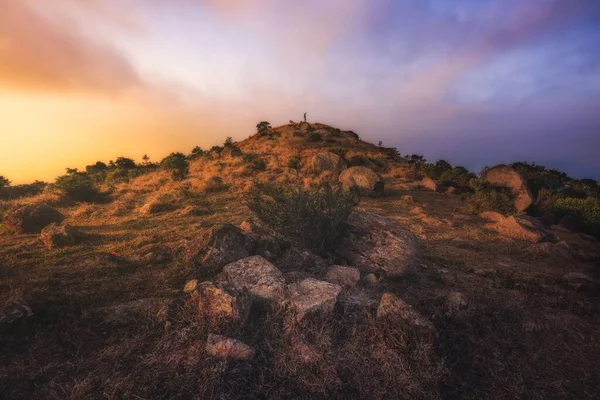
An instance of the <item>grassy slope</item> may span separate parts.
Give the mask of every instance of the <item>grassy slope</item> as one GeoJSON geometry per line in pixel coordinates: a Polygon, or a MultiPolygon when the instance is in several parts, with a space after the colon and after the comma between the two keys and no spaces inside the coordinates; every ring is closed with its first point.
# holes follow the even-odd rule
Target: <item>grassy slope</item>
{"type": "MultiPolygon", "coordinates": [[[[376,391],[392,382],[407,389],[398,393],[415,397],[468,398],[599,398],[600,324],[597,293],[574,290],[559,279],[570,270],[597,274],[597,265],[575,260],[571,262],[545,257],[532,258],[526,243],[507,239],[485,229],[482,221],[466,212],[462,198],[414,189],[403,176],[401,167],[383,171],[389,192],[384,198],[363,200],[361,206],[402,222],[422,240],[422,264],[399,282],[386,282],[372,290],[397,293],[434,322],[439,333],[436,351],[444,362],[445,374],[426,364],[419,373],[377,370],[377,377],[364,371],[365,383],[358,377],[346,378],[339,359],[319,364],[318,373],[286,369],[292,362],[284,358],[294,350],[255,361],[253,367],[203,362],[198,333],[187,330],[163,331],[150,317],[119,326],[107,324],[94,313],[98,308],[148,297],[170,297],[192,274],[178,255],[185,244],[219,222],[239,223],[250,216],[240,200],[252,179],[315,182],[327,178],[301,174],[284,167],[291,155],[300,155],[303,161],[322,147],[342,144],[350,148],[348,155],[369,153],[372,158],[384,158],[374,145],[337,138],[335,143],[310,144],[283,127],[281,138],[270,140],[250,138],[239,144],[244,153],[254,153],[268,161],[267,172],[254,173],[242,159],[199,160],[192,165],[190,180],[173,184],[163,172],[149,174],[116,188],[112,204],[60,207],[71,223],[93,236],[82,245],[59,250],[44,250],[36,235],[0,236],[0,303],[12,298],[21,298],[36,312],[34,317],[9,325],[0,325],[0,398],[120,398],[138,395],[142,398],[239,397],[283,397],[316,391],[318,397],[357,396],[390,398],[390,393],[376,391]],[[85,261],[93,254],[113,252],[131,259],[163,245],[174,255],[170,263],[158,265],[116,265],[85,261]],[[167,196],[179,205],[176,211],[141,216],[136,210],[155,197],[167,196]],[[466,310],[447,315],[442,297],[455,290],[466,294],[472,305],[466,310]],[[193,217],[178,214],[187,205],[203,204],[215,211],[212,215],[193,217]],[[228,191],[208,192],[204,178],[214,175],[222,176],[229,187],[228,191]],[[357,390],[356,381],[370,389],[357,390]],[[306,389],[311,381],[318,387],[306,389]],[[409,194],[414,202],[401,197],[409,194]]],[[[358,331],[373,332],[373,337],[346,337],[339,332],[345,325],[315,321],[313,343],[324,342],[324,337],[363,346],[377,359],[378,349],[373,346],[381,332],[368,323],[356,322],[358,331]]],[[[598,252],[598,246],[575,235],[556,232],[572,246],[598,252]]],[[[271,324],[286,324],[283,316],[271,324]]],[[[262,337],[271,338],[268,327],[262,337]]],[[[410,356],[416,367],[420,359],[410,356]]]]}

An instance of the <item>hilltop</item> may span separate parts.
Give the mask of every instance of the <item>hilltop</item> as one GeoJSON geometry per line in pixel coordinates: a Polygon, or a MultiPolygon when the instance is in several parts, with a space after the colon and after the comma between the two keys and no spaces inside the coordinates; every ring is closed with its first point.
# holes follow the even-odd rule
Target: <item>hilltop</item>
{"type": "Polygon", "coordinates": [[[572,179],[562,173],[526,163],[491,168],[478,175],[442,160],[435,162],[360,140],[358,134],[321,124],[292,123],[274,128],[262,123],[246,140],[169,156],[159,164],[122,159],[90,165],[85,172],[72,170],[52,185],[24,189],[29,195],[0,201],[3,223],[0,235],[0,304],[7,304],[0,328],[0,392],[7,398],[527,398],[597,398],[600,388],[599,260],[600,192],[597,181],[572,179]]]}

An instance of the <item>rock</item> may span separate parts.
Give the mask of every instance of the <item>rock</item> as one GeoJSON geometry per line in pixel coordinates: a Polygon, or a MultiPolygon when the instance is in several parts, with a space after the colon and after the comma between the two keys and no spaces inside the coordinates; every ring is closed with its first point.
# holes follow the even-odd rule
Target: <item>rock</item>
{"type": "Polygon", "coordinates": [[[431,178],[427,177],[426,177],[420,181],[419,186],[435,192],[438,190],[438,186],[431,178]]]}
{"type": "Polygon", "coordinates": [[[414,202],[414,200],[412,196],[408,195],[404,195],[400,197],[400,200],[404,202],[409,204],[413,204],[414,202]]]}
{"type": "Polygon", "coordinates": [[[338,295],[342,289],[341,286],[327,282],[317,280],[313,278],[308,278],[298,283],[289,285],[289,296],[291,307],[295,310],[297,320],[302,320],[306,314],[319,312],[325,314],[332,312],[337,300],[338,295]]]}
{"type": "Polygon", "coordinates": [[[172,253],[170,248],[165,246],[151,246],[143,250],[142,254],[133,257],[132,261],[144,265],[159,265],[168,263],[172,258],[172,253]]]}
{"type": "Polygon", "coordinates": [[[316,362],[321,360],[323,356],[317,350],[310,346],[305,343],[298,343],[293,346],[293,354],[302,362],[307,364],[316,362]]]}
{"type": "Polygon", "coordinates": [[[254,300],[271,303],[280,303],[284,299],[285,281],[282,273],[272,264],[267,260],[261,256],[254,256],[245,258],[227,265],[223,268],[223,272],[221,278],[231,284],[233,288],[239,291],[246,289],[254,300]]]}
{"type": "Polygon", "coordinates": [[[328,271],[325,279],[329,282],[347,288],[353,287],[359,282],[360,278],[360,272],[357,268],[344,266],[335,265],[330,267],[328,271]]]}
{"type": "Polygon", "coordinates": [[[484,212],[479,215],[483,218],[494,222],[485,225],[486,228],[493,230],[505,236],[510,238],[530,241],[534,243],[538,243],[549,240],[553,237],[551,233],[546,230],[538,220],[532,217],[524,215],[511,216],[507,217],[495,212],[484,212]]]}
{"type": "Polygon", "coordinates": [[[455,187],[451,186],[447,188],[446,193],[448,195],[453,195],[457,193],[457,189],[455,187]]]}
{"type": "Polygon", "coordinates": [[[19,319],[32,316],[33,314],[32,310],[25,304],[21,302],[15,301],[11,301],[6,304],[0,312],[0,323],[10,323],[14,322],[19,319]]]}
{"type": "Polygon", "coordinates": [[[376,285],[379,281],[376,275],[372,273],[368,274],[364,277],[365,284],[366,283],[370,285],[376,285]]]}
{"type": "Polygon", "coordinates": [[[249,346],[238,340],[224,336],[214,334],[210,334],[207,339],[206,348],[207,354],[212,357],[224,360],[235,360],[242,361],[251,359],[254,355],[254,350],[249,346]]]}
{"type": "Polygon", "coordinates": [[[446,307],[452,312],[453,311],[463,310],[469,307],[469,302],[467,298],[464,294],[459,292],[450,292],[445,298],[446,307]]]}
{"type": "Polygon", "coordinates": [[[239,226],[241,230],[247,233],[252,233],[253,231],[253,227],[251,223],[247,221],[243,221],[239,226]]]}
{"type": "Polygon", "coordinates": [[[346,168],[346,163],[341,157],[336,154],[329,152],[325,152],[317,154],[310,159],[307,165],[309,170],[318,171],[327,171],[340,172],[346,168]]]}
{"type": "Polygon", "coordinates": [[[191,243],[186,252],[186,257],[194,266],[198,273],[207,274],[212,274],[220,272],[223,266],[249,256],[252,249],[252,239],[245,233],[238,228],[230,224],[221,224],[212,228],[208,238],[201,238],[191,243]]]}
{"type": "Polygon", "coordinates": [[[568,245],[564,241],[557,244],[549,243],[551,242],[538,243],[531,246],[528,249],[532,254],[537,256],[552,257],[561,258],[559,259],[567,260],[571,259],[571,255],[570,250],[568,245]]]}
{"type": "Polygon", "coordinates": [[[209,207],[203,206],[187,206],[185,207],[179,211],[179,215],[184,216],[204,216],[213,214],[213,212],[209,207]]]}
{"type": "Polygon", "coordinates": [[[417,255],[417,240],[413,234],[395,222],[384,217],[373,213],[353,211],[348,218],[347,226],[340,240],[337,253],[352,265],[366,272],[382,272],[387,278],[401,277],[417,255]]]}
{"type": "Polygon", "coordinates": [[[481,175],[481,179],[495,187],[507,188],[511,190],[515,197],[514,205],[518,212],[522,212],[528,208],[533,202],[534,198],[526,183],[525,179],[513,168],[507,165],[500,165],[486,169],[481,175]]]}
{"type": "Polygon", "coordinates": [[[357,289],[353,290],[343,291],[338,295],[338,301],[344,313],[361,312],[366,312],[370,314],[378,307],[379,299],[372,297],[368,291],[357,289]]]}
{"type": "Polygon", "coordinates": [[[339,178],[339,182],[341,182],[345,191],[356,190],[361,195],[365,196],[372,195],[381,195],[384,191],[384,183],[381,177],[376,172],[366,167],[360,166],[356,166],[347,169],[342,172],[339,178]]]}
{"type": "Polygon", "coordinates": [[[165,305],[169,303],[170,299],[160,298],[144,298],[128,302],[102,308],[98,310],[106,322],[113,323],[127,323],[132,322],[138,319],[156,315],[157,311],[162,309],[165,305]]]}
{"type": "Polygon", "coordinates": [[[52,223],[60,224],[65,219],[64,215],[51,206],[44,204],[34,204],[18,208],[9,212],[4,221],[5,226],[11,231],[15,233],[40,233],[44,228],[52,223]]]}
{"type": "Polygon", "coordinates": [[[232,322],[243,324],[247,321],[251,306],[251,299],[245,290],[238,291],[228,290],[222,285],[218,286],[211,282],[203,282],[197,286],[196,291],[192,293],[193,298],[197,301],[198,311],[213,327],[218,326],[224,326],[232,322]]]}
{"type": "Polygon", "coordinates": [[[198,285],[198,280],[194,279],[187,282],[183,289],[184,293],[191,293],[195,291],[197,289],[198,285]]]}
{"type": "Polygon", "coordinates": [[[40,234],[40,239],[48,249],[59,248],[76,244],[80,241],[83,235],[70,225],[64,224],[59,225],[55,223],[52,223],[43,229],[40,234]]]}
{"type": "Polygon", "coordinates": [[[376,314],[377,318],[389,318],[398,319],[417,329],[430,332],[431,333],[435,333],[435,328],[431,322],[416,311],[409,305],[399,298],[389,293],[384,293],[380,301],[376,314]]]}

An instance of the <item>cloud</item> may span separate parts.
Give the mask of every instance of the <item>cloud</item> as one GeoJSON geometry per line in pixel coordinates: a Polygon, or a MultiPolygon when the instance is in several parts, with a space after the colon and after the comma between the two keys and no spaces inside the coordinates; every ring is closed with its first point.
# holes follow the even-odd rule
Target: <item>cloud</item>
{"type": "Polygon", "coordinates": [[[84,35],[82,30],[70,20],[51,18],[27,2],[9,1],[0,5],[0,87],[19,90],[38,91],[91,91],[107,93],[116,93],[142,84],[142,80],[126,56],[109,44],[104,44],[84,35]]]}

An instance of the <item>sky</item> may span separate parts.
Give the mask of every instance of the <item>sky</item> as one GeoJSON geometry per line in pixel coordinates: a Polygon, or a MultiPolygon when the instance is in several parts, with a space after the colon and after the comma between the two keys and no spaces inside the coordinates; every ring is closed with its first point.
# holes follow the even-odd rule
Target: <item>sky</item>
{"type": "Polygon", "coordinates": [[[139,160],[146,153],[156,162],[172,151],[188,152],[196,145],[206,148],[223,142],[228,135],[239,141],[253,133],[256,123],[265,119],[278,126],[307,112],[309,120],[356,131],[365,140],[397,148],[403,154],[421,153],[430,160],[443,159],[478,172],[483,166],[528,159],[576,176],[600,179],[600,0],[113,0],[0,0],[0,173],[16,183],[53,179],[69,168],[126,156],[139,160]]]}

